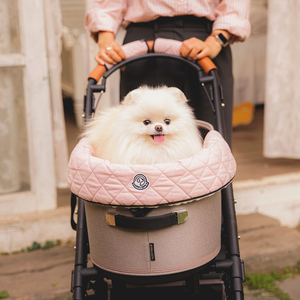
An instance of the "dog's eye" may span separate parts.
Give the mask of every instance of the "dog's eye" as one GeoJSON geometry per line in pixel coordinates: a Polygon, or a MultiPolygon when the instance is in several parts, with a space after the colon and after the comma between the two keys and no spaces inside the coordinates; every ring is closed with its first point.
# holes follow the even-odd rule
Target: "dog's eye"
{"type": "Polygon", "coordinates": [[[142,122],[145,124],[143,125],[147,125],[146,126],[152,123],[151,122],[150,120],[146,120],[142,122]]]}
{"type": "Polygon", "coordinates": [[[168,126],[171,122],[171,120],[169,119],[165,119],[164,121],[168,126]]]}

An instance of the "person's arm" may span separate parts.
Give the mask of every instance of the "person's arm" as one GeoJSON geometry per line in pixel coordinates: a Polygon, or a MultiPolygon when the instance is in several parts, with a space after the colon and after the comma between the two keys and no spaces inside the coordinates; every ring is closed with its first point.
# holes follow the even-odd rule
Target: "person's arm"
{"type": "Polygon", "coordinates": [[[204,57],[208,57],[211,59],[215,58],[218,55],[222,48],[222,46],[218,41],[215,36],[219,34],[220,33],[222,33],[227,40],[231,40],[230,39],[232,35],[228,32],[225,30],[216,30],[212,32],[212,34],[204,41],[203,41],[194,37],[183,41],[180,51],[181,55],[188,58],[192,60],[198,60],[204,57]]]}
{"type": "Polygon", "coordinates": [[[228,42],[233,43],[239,41],[243,41],[250,36],[251,28],[249,19],[250,11],[250,0],[222,0],[216,8],[215,12],[216,20],[214,21],[212,30],[225,30],[231,33],[231,38],[228,42]]]}
{"type": "Polygon", "coordinates": [[[95,59],[99,64],[120,62],[123,59],[125,59],[125,55],[120,45],[115,42],[115,36],[123,20],[123,17],[126,11],[127,4],[127,0],[95,0],[93,9],[87,13],[85,21],[85,26],[91,33],[91,35],[98,44],[99,46],[99,51],[95,57],[95,59]]]}
{"type": "Polygon", "coordinates": [[[113,32],[107,31],[100,31],[98,34],[98,41],[99,51],[94,58],[99,64],[103,64],[106,62],[112,64],[114,64],[121,61],[126,58],[124,51],[122,49],[121,45],[115,42],[115,36],[113,32]]]}
{"type": "Polygon", "coordinates": [[[250,34],[251,28],[249,20],[250,4],[250,0],[223,0],[218,6],[215,11],[216,19],[213,24],[213,30],[210,36],[204,41],[194,38],[189,39],[184,41],[180,50],[182,56],[193,60],[197,60],[207,56],[212,59],[216,57],[222,49],[222,46],[214,36],[222,33],[225,38],[231,43],[245,40],[250,34]]]}

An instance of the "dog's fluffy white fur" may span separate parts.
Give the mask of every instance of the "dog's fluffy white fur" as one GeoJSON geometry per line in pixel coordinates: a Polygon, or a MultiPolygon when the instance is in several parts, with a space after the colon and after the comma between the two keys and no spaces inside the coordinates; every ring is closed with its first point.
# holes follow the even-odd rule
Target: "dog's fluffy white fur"
{"type": "Polygon", "coordinates": [[[110,108],[102,112],[91,121],[87,126],[84,136],[88,138],[95,151],[95,155],[100,158],[107,160],[115,164],[150,164],[175,162],[181,159],[190,157],[202,149],[202,138],[196,125],[195,118],[192,110],[187,103],[187,100],[183,93],[177,88],[160,87],[156,88],[151,88],[144,86],[130,92],[118,106],[110,108]]]}

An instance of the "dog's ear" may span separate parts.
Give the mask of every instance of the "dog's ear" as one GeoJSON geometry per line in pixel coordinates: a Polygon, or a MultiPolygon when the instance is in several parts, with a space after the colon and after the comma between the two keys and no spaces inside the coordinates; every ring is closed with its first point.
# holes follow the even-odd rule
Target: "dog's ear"
{"type": "Polygon", "coordinates": [[[179,89],[175,87],[169,87],[168,89],[173,95],[177,99],[181,102],[186,103],[188,101],[183,92],[179,89]]]}
{"type": "Polygon", "coordinates": [[[125,105],[131,105],[135,103],[136,103],[136,101],[141,97],[139,96],[143,93],[142,92],[140,88],[138,89],[136,89],[128,93],[125,97],[122,103],[125,105]]]}

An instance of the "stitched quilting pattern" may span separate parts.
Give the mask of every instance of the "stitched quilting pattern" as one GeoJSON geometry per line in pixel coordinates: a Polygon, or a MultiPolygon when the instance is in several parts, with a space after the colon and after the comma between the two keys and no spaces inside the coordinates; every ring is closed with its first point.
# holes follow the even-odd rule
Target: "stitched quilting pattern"
{"type": "Polygon", "coordinates": [[[169,163],[149,165],[130,165],[112,164],[108,161],[95,157],[93,148],[88,143],[87,139],[83,138],[74,149],[71,155],[68,168],[68,183],[72,192],[78,196],[86,200],[103,204],[117,206],[153,206],[165,204],[173,204],[177,202],[204,196],[219,190],[230,182],[234,177],[236,170],[236,163],[228,145],[219,133],[219,132],[212,130],[206,136],[204,140],[203,149],[192,157],[180,160],[176,163],[169,163]],[[137,174],[141,174],[145,176],[137,176],[148,181],[146,188],[137,189],[133,181],[137,174]]]}

